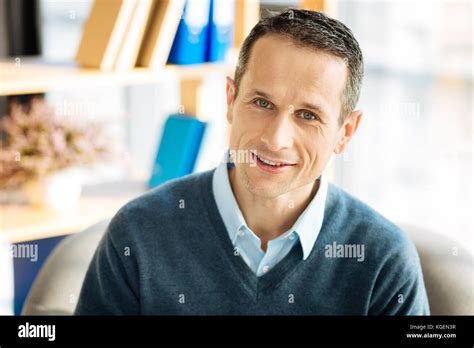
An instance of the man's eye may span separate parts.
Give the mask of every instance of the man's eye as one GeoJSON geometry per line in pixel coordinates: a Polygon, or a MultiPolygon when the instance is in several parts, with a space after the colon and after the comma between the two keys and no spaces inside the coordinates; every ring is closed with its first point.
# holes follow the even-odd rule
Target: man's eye
{"type": "Polygon", "coordinates": [[[316,115],[312,113],[307,111],[303,111],[301,114],[301,117],[306,120],[316,120],[317,118],[317,116],[316,115]]]}
{"type": "Polygon", "coordinates": [[[257,99],[255,102],[256,105],[263,108],[267,108],[267,109],[271,107],[271,105],[268,101],[261,99],[257,99]]]}

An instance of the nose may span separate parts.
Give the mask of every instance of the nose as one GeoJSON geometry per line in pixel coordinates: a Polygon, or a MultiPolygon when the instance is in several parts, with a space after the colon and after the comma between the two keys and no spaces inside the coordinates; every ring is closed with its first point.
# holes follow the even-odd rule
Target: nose
{"type": "Polygon", "coordinates": [[[294,130],[290,115],[284,113],[280,113],[268,119],[270,120],[266,126],[264,133],[261,136],[261,142],[265,143],[268,149],[275,152],[288,148],[292,148],[293,142],[294,130]]]}

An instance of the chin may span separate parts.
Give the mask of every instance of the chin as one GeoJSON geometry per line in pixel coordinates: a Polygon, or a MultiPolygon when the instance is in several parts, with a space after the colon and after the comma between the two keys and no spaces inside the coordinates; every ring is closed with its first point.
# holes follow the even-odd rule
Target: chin
{"type": "Polygon", "coordinates": [[[248,191],[255,195],[262,197],[271,198],[276,197],[291,191],[292,189],[291,184],[294,183],[293,178],[289,178],[287,177],[283,180],[279,178],[277,179],[277,174],[273,180],[271,175],[266,175],[263,173],[258,172],[258,168],[251,167],[249,168],[242,168],[242,174],[240,176],[244,184],[248,191]]]}

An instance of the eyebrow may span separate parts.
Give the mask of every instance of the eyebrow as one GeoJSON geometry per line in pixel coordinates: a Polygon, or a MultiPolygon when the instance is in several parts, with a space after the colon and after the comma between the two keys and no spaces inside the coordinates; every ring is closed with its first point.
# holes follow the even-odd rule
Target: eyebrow
{"type": "MultiPolygon", "coordinates": [[[[314,111],[325,121],[325,117],[326,113],[325,113],[323,108],[317,105],[307,102],[305,102],[301,104],[302,108],[309,109],[314,111]]],[[[257,89],[252,89],[248,94],[248,96],[255,95],[257,95],[267,99],[272,99],[270,94],[269,96],[269,94],[257,89]]]]}
{"type": "Polygon", "coordinates": [[[257,89],[252,89],[248,94],[248,96],[255,95],[256,95],[269,99],[271,99],[271,95],[268,94],[262,91],[257,89]]]}

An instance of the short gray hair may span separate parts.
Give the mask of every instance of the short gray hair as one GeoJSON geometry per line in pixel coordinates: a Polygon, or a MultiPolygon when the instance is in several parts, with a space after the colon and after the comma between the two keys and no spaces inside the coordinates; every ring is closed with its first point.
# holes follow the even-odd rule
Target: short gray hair
{"type": "Polygon", "coordinates": [[[237,95],[240,83],[246,70],[252,47],[256,40],[267,34],[277,34],[291,39],[295,44],[323,51],[343,59],[346,63],[349,73],[341,99],[341,110],[339,121],[340,125],[355,108],[359,98],[361,85],[364,72],[363,57],[358,43],[350,29],[339,21],[328,17],[322,13],[314,11],[298,9],[288,9],[283,12],[260,20],[253,28],[245,40],[240,51],[238,62],[234,77],[237,95]]]}

